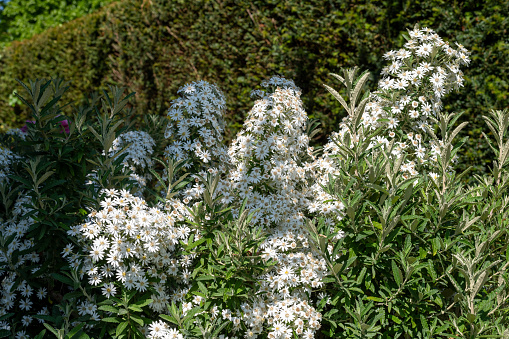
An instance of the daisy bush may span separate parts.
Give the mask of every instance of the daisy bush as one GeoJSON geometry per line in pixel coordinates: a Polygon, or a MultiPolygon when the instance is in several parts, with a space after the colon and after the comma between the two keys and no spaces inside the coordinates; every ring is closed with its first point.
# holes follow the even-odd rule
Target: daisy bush
{"type": "MultiPolygon", "coordinates": [[[[192,160],[185,165],[186,169],[192,166],[195,173],[215,167],[227,161],[226,147],[222,144],[225,124],[223,117],[226,101],[224,95],[217,86],[203,81],[199,81],[182,87],[178,92],[184,95],[173,101],[167,115],[170,121],[165,132],[165,137],[172,141],[165,149],[166,155],[177,160],[192,160]]],[[[226,168],[221,166],[223,172],[226,168]]]]}
{"type": "MultiPolygon", "coordinates": [[[[163,284],[168,281],[168,286],[176,286],[189,280],[189,271],[185,269],[191,265],[192,258],[188,256],[175,256],[176,245],[181,241],[185,244],[189,241],[190,229],[186,225],[178,226],[189,213],[179,201],[169,200],[166,205],[159,205],[149,208],[144,200],[134,196],[126,190],[118,191],[112,189],[105,192],[106,198],[101,203],[102,210],[91,212],[86,223],[72,227],[67,233],[73,237],[79,237],[80,249],[88,248],[88,256],[84,259],[74,255],[71,244],[64,249],[63,254],[68,260],[71,267],[81,268],[80,278],[87,276],[90,284],[94,286],[103,286],[103,295],[108,298],[115,294],[116,289],[112,281],[118,282],[128,290],[134,289],[140,292],[146,292],[151,279],[158,284],[163,284]],[[170,281],[173,276],[177,281],[170,281]]],[[[161,292],[156,296],[152,296],[151,308],[157,311],[162,311],[170,296],[181,292],[177,289],[167,290],[159,285],[155,288],[161,292]]]]}
{"type": "Polygon", "coordinates": [[[310,121],[300,98],[301,90],[293,81],[276,75],[262,82],[260,88],[250,92],[254,101],[242,129],[228,146],[224,141],[226,97],[217,86],[202,80],[183,85],[170,107],[164,124],[152,119],[157,128],[132,129],[132,115],[121,89],[112,88],[101,96],[95,94],[66,116],[59,101],[68,86],[59,79],[21,83],[28,95],[19,98],[33,110],[33,118],[21,129],[2,135],[0,151],[0,190],[2,201],[0,232],[0,336],[35,339],[51,334],[59,338],[326,338],[421,338],[442,337],[471,338],[483,336],[508,338],[509,275],[507,174],[509,111],[493,111],[484,117],[496,143],[489,142],[496,155],[491,176],[477,177],[477,185],[465,187],[455,169],[456,155],[463,143],[454,139],[465,123],[455,127],[459,114],[443,112],[443,97],[464,85],[462,67],[469,64],[469,53],[461,44],[450,45],[430,29],[416,27],[408,32],[403,48],[383,55],[389,64],[383,69],[378,87],[373,93],[364,88],[370,74],[354,68],[332,76],[346,86],[346,98],[330,86],[323,85],[347,111],[344,120],[322,148],[309,146],[316,125],[310,121]]]}
{"type": "Polygon", "coordinates": [[[274,259],[279,263],[270,271],[259,277],[263,294],[256,299],[259,317],[254,314],[249,302],[240,306],[247,311],[243,316],[253,336],[261,334],[264,328],[272,328],[267,335],[271,338],[291,336],[294,332],[299,335],[312,336],[319,327],[319,315],[309,302],[308,291],[320,285],[325,269],[324,263],[320,257],[310,251],[304,227],[304,214],[313,195],[308,186],[313,179],[311,161],[313,156],[305,130],[307,118],[300,99],[300,91],[293,82],[279,77],[274,77],[262,83],[262,87],[272,87],[272,91],[253,91],[251,95],[259,97],[246,119],[243,129],[234,140],[228,151],[233,169],[228,177],[230,190],[234,190],[234,196],[247,200],[246,208],[253,211],[252,223],[253,227],[259,227],[268,233],[267,239],[260,245],[263,260],[274,259]]]}
{"type": "MultiPolygon", "coordinates": [[[[397,157],[407,155],[403,168],[406,177],[418,175],[420,167],[434,176],[428,161],[436,162],[444,141],[431,138],[427,132],[437,120],[443,107],[442,98],[448,93],[463,86],[464,80],[461,67],[470,64],[469,53],[460,43],[452,46],[441,38],[432,30],[415,28],[409,32],[404,48],[387,52],[383,57],[392,64],[383,68],[377,90],[371,94],[362,107],[359,117],[365,130],[373,131],[380,127],[385,129],[385,133],[377,136],[373,143],[381,143],[386,146],[392,139],[397,143],[391,154],[397,157]]],[[[330,135],[334,139],[339,139],[349,132],[347,125],[343,124],[339,131],[330,135]]],[[[337,154],[337,148],[332,140],[324,149],[331,154],[337,154]]],[[[341,103],[348,110],[345,102],[333,88],[325,86],[341,103]]],[[[335,75],[350,90],[354,89],[341,76],[335,75]]],[[[355,140],[363,137],[360,135],[348,135],[355,140]]],[[[355,115],[350,111],[349,120],[355,115]]]]}
{"type": "Polygon", "coordinates": [[[148,172],[149,168],[153,167],[152,155],[154,150],[155,142],[153,138],[147,132],[141,131],[130,131],[121,134],[119,137],[114,140],[108,156],[112,157],[117,154],[121,156],[125,151],[126,155],[123,159],[122,165],[124,172],[129,173],[130,179],[136,182],[136,186],[138,190],[137,194],[142,196],[143,190],[147,187],[147,182],[151,180],[151,176],[148,172]]]}

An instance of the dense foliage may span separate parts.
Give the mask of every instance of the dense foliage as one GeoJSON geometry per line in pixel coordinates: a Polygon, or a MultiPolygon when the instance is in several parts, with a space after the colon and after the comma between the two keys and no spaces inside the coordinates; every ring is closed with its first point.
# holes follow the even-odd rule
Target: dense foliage
{"type": "Polygon", "coordinates": [[[43,1],[27,0],[2,0],[0,8],[0,46],[3,47],[7,46],[13,41],[25,40],[43,32],[49,28],[58,26],[79,17],[89,14],[108,3],[112,0],[69,0],[65,1],[57,0],[47,0],[43,1]]]}
{"type": "Polygon", "coordinates": [[[333,75],[347,90],[324,86],[347,113],[321,150],[309,145],[317,126],[308,119],[299,87],[292,81],[275,75],[249,94],[255,101],[238,135],[229,143],[224,143],[226,100],[219,86],[201,80],[181,86],[165,117],[146,116],[141,130],[135,128],[136,118],[128,103],[134,94],[123,95],[124,89],[115,87],[88,96],[86,101],[65,114],[64,94],[70,87],[60,79],[19,82],[24,92],[15,96],[32,112],[24,127],[0,135],[0,336],[20,339],[51,334],[58,338],[272,338],[445,338],[509,337],[509,235],[507,231],[509,212],[509,110],[491,110],[482,116],[492,136],[483,134],[494,154],[491,173],[474,177],[475,184],[467,186],[460,179],[469,172],[458,171],[457,160],[467,140],[458,136],[468,122],[459,123],[460,114],[448,113],[442,99],[452,90],[460,90],[464,81],[463,68],[472,62],[467,48],[447,42],[431,29],[415,27],[405,36],[404,48],[382,54],[386,60],[375,92],[365,91],[369,72],[357,76],[357,67],[333,75]]]}
{"type": "Polygon", "coordinates": [[[311,118],[319,118],[323,131],[318,135],[320,143],[339,124],[341,114],[331,98],[321,91],[321,84],[326,81],[328,72],[335,72],[341,67],[359,66],[373,72],[368,84],[376,83],[383,64],[379,56],[389,50],[401,47],[403,41],[401,33],[418,22],[423,26],[433,27],[441,36],[458,41],[472,49],[472,67],[465,71],[464,90],[447,98],[443,104],[450,111],[465,110],[461,120],[471,122],[469,129],[461,132],[463,136],[471,136],[460,159],[460,169],[473,165],[478,173],[485,173],[493,155],[482,138],[482,121],[480,111],[507,107],[508,83],[504,76],[508,65],[508,50],[507,33],[509,5],[503,0],[477,1],[383,1],[379,2],[365,1],[201,1],[125,0],[113,4],[95,13],[11,46],[3,50],[0,62],[0,129],[21,126],[29,113],[12,93],[16,78],[26,81],[31,78],[59,75],[75,82],[65,99],[81,100],[84,93],[101,88],[112,82],[137,93],[132,104],[140,114],[164,115],[177,90],[191,79],[213,81],[223,88],[228,88],[226,120],[228,126],[226,140],[232,140],[242,124],[250,105],[246,88],[253,88],[267,75],[278,74],[293,79],[302,90],[302,98],[311,118]]]}

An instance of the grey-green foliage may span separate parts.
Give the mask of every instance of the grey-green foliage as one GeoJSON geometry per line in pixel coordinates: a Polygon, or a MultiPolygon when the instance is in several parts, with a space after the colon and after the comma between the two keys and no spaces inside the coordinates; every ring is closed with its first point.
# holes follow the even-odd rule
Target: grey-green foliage
{"type": "Polygon", "coordinates": [[[163,319],[177,327],[187,338],[212,339],[221,338],[220,334],[232,333],[234,324],[220,316],[214,315],[214,308],[218,313],[225,309],[229,309],[233,312],[240,309],[242,304],[254,300],[259,293],[261,284],[259,277],[271,270],[276,262],[273,260],[263,261],[260,246],[266,238],[267,234],[260,229],[250,227],[250,221],[254,214],[245,208],[247,200],[244,201],[238,215],[234,215],[230,207],[220,203],[220,197],[214,198],[219,176],[209,174],[207,178],[203,180],[205,186],[204,199],[191,209],[192,220],[187,220],[192,232],[197,231],[201,236],[195,238],[183,247],[183,254],[195,256],[196,265],[192,268],[189,293],[186,295],[204,297],[204,302],[194,306],[187,314],[183,314],[182,307],[172,302],[168,307],[169,312],[159,316],[163,319]]]}
{"type": "MultiPolygon", "coordinates": [[[[345,204],[345,216],[333,231],[320,220],[309,222],[309,228],[314,247],[323,253],[330,272],[323,289],[330,297],[328,303],[325,298],[318,304],[324,318],[322,331],[327,337],[342,338],[432,338],[436,337],[459,338],[477,338],[488,336],[495,338],[509,338],[509,273],[509,237],[507,233],[509,212],[507,157],[509,146],[506,135],[509,118],[509,110],[491,112],[485,118],[496,140],[493,150],[497,156],[492,175],[476,176],[476,185],[464,186],[455,170],[450,169],[453,152],[461,152],[454,137],[462,126],[454,127],[455,117],[446,113],[437,120],[445,146],[432,169],[439,175],[436,180],[424,172],[412,178],[404,179],[399,170],[403,158],[396,160],[390,155],[394,143],[366,151],[368,145],[381,131],[368,135],[350,148],[353,142],[347,137],[339,147],[341,155],[335,158],[340,175],[331,176],[327,191],[345,204]],[[335,241],[338,231],[343,231],[345,236],[335,241]]],[[[351,131],[364,129],[356,118],[348,122],[351,131]]],[[[347,109],[346,100],[338,100],[347,109]]],[[[434,131],[430,131],[432,138],[437,138],[434,131]]]]}

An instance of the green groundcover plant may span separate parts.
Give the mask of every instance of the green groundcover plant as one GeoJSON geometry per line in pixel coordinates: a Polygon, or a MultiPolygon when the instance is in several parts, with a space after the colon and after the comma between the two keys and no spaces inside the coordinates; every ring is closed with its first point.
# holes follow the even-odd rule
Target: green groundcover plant
{"type": "Polygon", "coordinates": [[[81,105],[59,103],[68,86],[61,78],[20,83],[26,92],[18,97],[33,113],[23,128],[10,131],[0,137],[0,337],[23,338],[343,338],[509,338],[509,297],[508,198],[509,111],[490,111],[483,116],[495,140],[486,139],[496,156],[490,175],[476,176],[476,185],[466,187],[455,168],[457,155],[465,141],[455,139],[466,123],[454,126],[460,115],[442,112],[442,97],[463,85],[462,67],[469,64],[469,53],[462,45],[451,46],[429,28],[409,30],[404,48],[383,55],[391,63],[383,70],[377,90],[371,93],[364,89],[369,74],[352,69],[332,75],[346,87],[346,99],[330,86],[325,86],[348,113],[323,148],[309,147],[318,123],[309,120],[300,99],[301,91],[293,81],[277,76],[261,83],[263,89],[250,92],[256,100],[241,130],[229,145],[223,144],[225,96],[217,86],[201,80],[182,87],[166,118],[147,116],[141,130],[133,130],[134,115],[122,88],[92,94],[81,105]]]}

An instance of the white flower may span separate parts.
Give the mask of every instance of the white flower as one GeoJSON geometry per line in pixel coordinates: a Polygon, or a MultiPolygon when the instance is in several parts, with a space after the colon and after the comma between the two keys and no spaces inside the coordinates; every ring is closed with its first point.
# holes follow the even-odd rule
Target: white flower
{"type": "Polygon", "coordinates": [[[102,288],[102,293],[105,297],[110,298],[110,297],[115,295],[116,291],[116,288],[113,283],[105,283],[102,288]]]}
{"type": "Polygon", "coordinates": [[[460,60],[465,64],[469,64],[470,60],[468,56],[465,53],[461,52],[458,54],[459,60],[460,60]]]}
{"type": "Polygon", "coordinates": [[[29,339],[29,336],[26,335],[25,331],[18,331],[15,338],[18,339],[29,339]]]}
{"type": "Polygon", "coordinates": [[[69,244],[63,249],[62,254],[63,257],[67,257],[68,255],[72,253],[73,245],[71,244],[69,244]]]}
{"type": "Polygon", "coordinates": [[[91,251],[90,252],[90,256],[91,256],[93,261],[96,262],[103,259],[104,255],[104,253],[103,249],[99,246],[93,246],[91,251]]]}
{"type": "Polygon", "coordinates": [[[27,315],[24,315],[22,318],[22,325],[26,327],[29,326],[33,319],[33,318],[27,315]]]}
{"type": "Polygon", "coordinates": [[[47,293],[47,289],[44,287],[40,287],[37,293],[37,295],[38,299],[42,299],[41,300],[46,297],[47,293]]]}
{"type": "Polygon", "coordinates": [[[154,321],[149,327],[150,335],[154,338],[164,338],[168,328],[166,324],[163,321],[159,320],[158,321],[154,321]]]}
{"type": "Polygon", "coordinates": [[[32,306],[32,302],[28,299],[21,299],[19,303],[19,307],[23,310],[28,311],[30,310],[32,306]]]}
{"type": "Polygon", "coordinates": [[[419,111],[415,110],[410,110],[409,112],[409,116],[414,119],[418,118],[419,116],[419,111]]]}
{"type": "Polygon", "coordinates": [[[430,54],[432,50],[432,45],[430,44],[425,44],[427,43],[423,44],[416,50],[416,54],[421,57],[425,57],[429,55],[430,54]]]}
{"type": "Polygon", "coordinates": [[[138,279],[138,280],[135,284],[137,290],[141,292],[147,291],[146,290],[148,286],[148,281],[146,277],[143,276],[138,279]]]}
{"type": "Polygon", "coordinates": [[[431,76],[430,81],[435,87],[439,87],[443,85],[444,81],[444,77],[440,74],[439,73],[435,73],[431,76]]]}
{"type": "Polygon", "coordinates": [[[184,302],[182,305],[183,313],[185,314],[190,310],[194,307],[193,306],[191,302],[184,302]]]}
{"type": "Polygon", "coordinates": [[[394,118],[390,118],[388,123],[388,127],[392,129],[396,127],[397,127],[398,123],[398,120],[394,118]]]}

